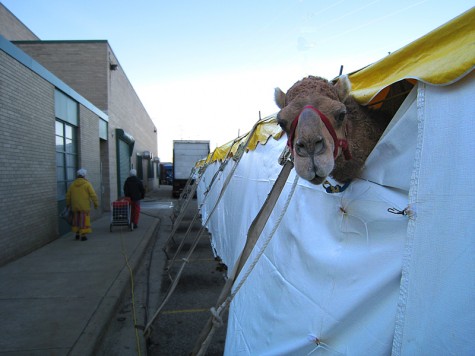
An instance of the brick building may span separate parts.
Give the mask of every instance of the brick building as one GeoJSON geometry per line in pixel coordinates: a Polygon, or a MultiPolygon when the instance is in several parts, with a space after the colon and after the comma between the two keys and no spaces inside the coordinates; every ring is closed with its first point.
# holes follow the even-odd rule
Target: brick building
{"type": "Polygon", "coordinates": [[[42,41],[0,3],[0,130],[2,137],[0,161],[3,167],[0,176],[0,265],[26,254],[47,243],[68,231],[68,227],[58,218],[58,212],[65,206],[65,193],[68,186],[74,179],[78,168],[83,167],[88,170],[88,178],[93,185],[100,200],[100,209],[91,213],[93,220],[109,210],[110,203],[123,194],[122,186],[131,167],[136,168],[148,190],[152,190],[158,182],[156,171],[157,139],[155,127],[114,54],[107,41],[42,41]]]}

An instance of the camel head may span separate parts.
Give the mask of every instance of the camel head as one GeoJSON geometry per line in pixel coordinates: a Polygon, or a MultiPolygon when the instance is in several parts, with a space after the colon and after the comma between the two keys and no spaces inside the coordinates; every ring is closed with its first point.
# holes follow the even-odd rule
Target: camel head
{"type": "Polygon", "coordinates": [[[277,115],[278,123],[286,133],[288,138],[288,145],[292,154],[296,171],[299,176],[314,184],[322,184],[335,168],[335,160],[342,155],[346,159],[351,159],[347,138],[350,123],[347,119],[347,109],[344,103],[348,97],[351,87],[347,76],[341,76],[335,85],[323,78],[310,76],[297,82],[285,93],[277,87],[275,91],[275,101],[280,110],[277,115]]]}

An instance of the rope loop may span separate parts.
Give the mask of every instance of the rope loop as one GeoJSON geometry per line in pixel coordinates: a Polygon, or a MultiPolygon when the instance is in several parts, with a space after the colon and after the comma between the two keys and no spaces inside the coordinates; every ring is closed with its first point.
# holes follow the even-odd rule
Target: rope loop
{"type": "Polygon", "coordinates": [[[224,324],[223,320],[220,315],[218,311],[217,311],[215,307],[211,307],[210,310],[211,313],[213,318],[212,321],[214,325],[218,328],[222,326],[224,324]]]}

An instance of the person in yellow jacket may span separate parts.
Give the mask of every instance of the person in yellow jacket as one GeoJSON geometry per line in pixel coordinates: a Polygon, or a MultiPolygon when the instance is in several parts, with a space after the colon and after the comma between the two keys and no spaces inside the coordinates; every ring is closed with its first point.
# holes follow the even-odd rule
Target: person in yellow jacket
{"type": "Polygon", "coordinates": [[[77,171],[77,177],[69,187],[66,194],[66,204],[73,213],[72,226],[72,231],[76,233],[76,240],[86,241],[87,239],[86,234],[91,233],[92,231],[90,220],[91,201],[97,210],[98,205],[98,198],[90,182],[86,178],[87,171],[83,168],[82,168],[77,171]]]}

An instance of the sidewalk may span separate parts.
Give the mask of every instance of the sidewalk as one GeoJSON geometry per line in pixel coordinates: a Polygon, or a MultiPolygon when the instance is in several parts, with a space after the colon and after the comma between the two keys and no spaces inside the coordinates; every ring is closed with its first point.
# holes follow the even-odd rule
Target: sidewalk
{"type": "Polygon", "coordinates": [[[101,218],[92,222],[93,230],[86,241],[76,241],[73,234],[69,233],[30,254],[0,268],[0,314],[2,318],[0,325],[0,355],[93,355],[95,348],[119,304],[124,293],[130,286],[130,273],[127,263],[134,272],[139,265],[142,257],[159,226],[160,220],[149,215],[141,214],[139,228],[133,231],[121,226],[114,226],[110,233],[110,216],[107,211],[101,218]]]}

